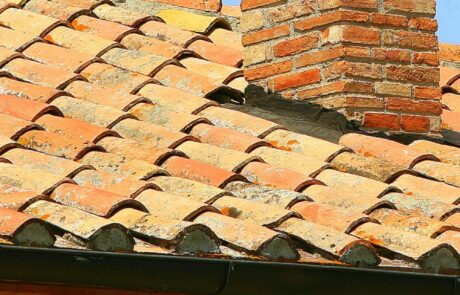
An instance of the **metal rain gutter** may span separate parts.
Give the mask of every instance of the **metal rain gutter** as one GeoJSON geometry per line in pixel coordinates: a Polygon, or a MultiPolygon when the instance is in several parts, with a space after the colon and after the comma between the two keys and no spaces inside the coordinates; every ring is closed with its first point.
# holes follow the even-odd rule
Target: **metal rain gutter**
{"type": "Polygon", "coordinates": [[[263,262],[156,255],[131,254],[73,250],[28,248],[12,246],[0,246],[0,281],[15,281],[126,289],[206,295],[211,294],[261,294],[265,295],[280,294],[335,294],[347,295],[366,294],[404,295],[415,294],[444,295],[460,294],[460,282],[457,276],[427,274],[343,267],[271,262],[263,262]]]}

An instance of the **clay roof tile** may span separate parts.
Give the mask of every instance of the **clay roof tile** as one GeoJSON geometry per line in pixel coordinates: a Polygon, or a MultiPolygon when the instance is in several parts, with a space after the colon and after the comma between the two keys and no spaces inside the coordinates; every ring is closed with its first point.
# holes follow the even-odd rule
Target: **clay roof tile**
{"type": "Polygon", "coordinates": [[[28,0],[23,7],[25,11],[26,10],[30,11],[64,21],[71,22],[75,18],[81,15],[90,13],[90,10],[64,4],[56,1],[40,0],[28,0]]]}
{"type": "Polygon", "coordinates": [[[82,15],[72,20],[71,25],[75,30],[89,33],[98,36],[102,38],[119,42],[122,38],[129,34],[136,33],[140,32],[140,31],[131,27],[127,26],[121,24],[92,17],[86,15],[82,15]]]}
{"type": "Polygon", "coordinates": [[[12,30],[8,28],[2,26],[0,29],[0,43],[2,46],[12,50],[20,52],[32,44],[36,42],[41,42],[42,39],[34,35],[21,32],[12,30]]]}
{"type": "Polygon", "coordinates": [[[14,8],[10,8],[0,13],[0,21],[4,27],[8,27],[16,31],[18,31],[41,37],[45,36],[48,32],[57,26],[63,24],[63,22],[55,18],[50,17],[45,15],[21,9],[14,8]]]}
{"type": "Polygon", "coordinates": [[[36,101],[47,103],[59,96],[65,95],[66,93],[62,91],[49,87],[37,85],[25,82],[20,81],[5,77],[0,77],[0,94],[12,95],[25,98],[36,101]]]}

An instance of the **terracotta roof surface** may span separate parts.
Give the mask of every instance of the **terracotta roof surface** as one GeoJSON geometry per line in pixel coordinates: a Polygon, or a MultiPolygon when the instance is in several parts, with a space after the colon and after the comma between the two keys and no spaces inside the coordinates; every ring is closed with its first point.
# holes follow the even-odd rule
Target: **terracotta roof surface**
{"type": "MultiPolygon", "coordinates": [[[[360,134],[345,134],[338,144],[290,131],[280,124],[222,107],[218,103],[243,102],[246,84],[241,76],[242,49],[228,40],[240,39],[239,33],[230,31],[224,18],[203,16],[169,8],[152,14],[93,0],[29,0],[18,6],[3,2],[0,11],[0,187],[0,238],[14,245],[95,250],[226,257],[244,259],[291,261],[438,272],[458,270],[460,245],[460,149],[426,141],[417,141],[409,145],[360,134]]],[[[443,103],[453,112],[457,111],[454,94],[444,94],[443,103]]],[[[448,73],[444,84],[454,89],[459,85],[454,71],[448,73]]],[[[181,6],[183,1],[164,0],[168,4],[181,6]]],[[[198,1],[202,10],[215,9],[198,1]]],[[[234,9],[225,8],[226,13],[235,15],[234,9]]]]}

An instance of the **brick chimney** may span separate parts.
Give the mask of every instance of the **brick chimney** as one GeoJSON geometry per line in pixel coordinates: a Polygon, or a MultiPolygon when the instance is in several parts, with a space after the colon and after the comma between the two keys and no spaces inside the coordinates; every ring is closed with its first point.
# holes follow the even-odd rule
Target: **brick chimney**
{"type": "Polygon", "coordinates": [[[440,114],[442,110],[440,101],[438,43],[436,35],[437,23],[435,19],[435,0],[241,0],[242,18],[241,22],[245,59],[245,77],[252,84],[259,85],[286,98],[311,102],[342,112],[350,119],[357,120],[366,130],[382,130],[392,132],[425,133],[437,134],[440,127],[440,114]]]}

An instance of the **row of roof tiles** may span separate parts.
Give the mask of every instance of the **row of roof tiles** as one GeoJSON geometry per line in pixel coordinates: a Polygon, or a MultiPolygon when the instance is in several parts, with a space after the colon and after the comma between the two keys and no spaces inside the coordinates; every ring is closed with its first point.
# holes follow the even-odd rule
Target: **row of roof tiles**
{"type": "Polygon", "coordinates": [[[278,124],[224,108],[208,98],[218,100],[225,96],[237,101],[242,94],[225,84],[237,80],[240,72],[203,53],[207,45],[214,50],[228,49],[210,42],[207,37],[182,29],[195,30],[162,14],[164,19],[177,27],[162,23],[160,19],[138,14],[103,3],[88,1],[31,1],[22,4],[24,9],[5,3],[0,20],[5,27],[0,32],[3,76],[0,81],[0,184],[0,206],[5,207],[0,228],[6,243],[35,246],[81,247],[100,250],[169,253],[222,253],[232,256],[258,255],[270,259],[297,259],[306,252],[355,265],[370,266],[379,264],[381,259],[401,260],[435,272],[442,268],[458,269],[459,227],[458,215],[459,187],[455,157],[459,150],[452,148],[450,157],[437,150],[449,148],[422,141],[409,146],[355,134],[344,136],[340,145],[288,131],[278,124]],[[157,44],[191,49],[196,53],[165,55],[152,45],[157,44]],[[190,48],[194,44],[202,49],[190,48]]]}

